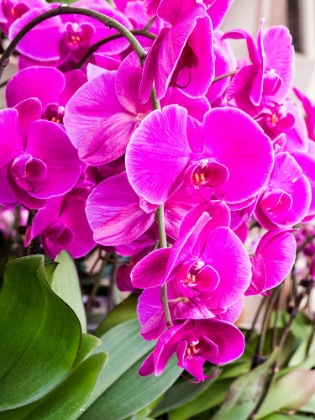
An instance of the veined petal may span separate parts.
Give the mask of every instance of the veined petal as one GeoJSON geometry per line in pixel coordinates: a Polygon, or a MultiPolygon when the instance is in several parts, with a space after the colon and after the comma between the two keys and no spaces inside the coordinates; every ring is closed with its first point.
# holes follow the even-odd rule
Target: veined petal
{"type": "Polygon", "coordinates": [[[130,204],[114,216],[98,226],[94,231],[94,240],[99,243],[105,246],[112,246],[127,245],[142,235],[154,222],[154,213],[146,214],[139,206],[139,204],[130,204]]]}
{"type": "Polygon", "coordinates": [[[204,122],[205,152],[203,153],[214,157],[216,161],[226,166],[229,171],[229,179],[225,184],[216,188],[216,193],[220,195],[226,201],[230,203],[234,203],[246,200],[252,197],[261,191],[265,186],[269,178],[273,164],[273,150],[271,141],[263,132],[256,122],[244,113],[236,109],[224,108],[211,110],[206,114],[204,122]]]}
{"type": "Polygon", "coordinates": [[[170,248],[166,248],[162,249],[159,249],[152,252],[135,265],[131,273],[131,277],[134,287],[142,289],[161,286],[165,282],[166,276],[166,268],[171,250],[170,248]]]}
{"type": "Polygon", "coordinates": [[[182,174],[189,161],[189,148],[187,143],[186,128],[187,111],[185,109],[175,105],[171,105],[164,108],[162,112],[158,111],[154,111],[144,119],[139,128],[135,131],[127,148],[126,157],[126,167],[128,178],[136,193],[147,201],[154,204],[160,204],[166,201],[171,194],[176,182],[179,181],[182,174]]]}

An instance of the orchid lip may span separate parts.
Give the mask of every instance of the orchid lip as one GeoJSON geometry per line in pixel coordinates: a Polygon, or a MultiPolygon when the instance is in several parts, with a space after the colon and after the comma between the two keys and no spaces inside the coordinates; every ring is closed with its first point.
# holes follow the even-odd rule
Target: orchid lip
{"type": "Polygon", "coordinates": [[[40,159],[36,158],[29,154],[24,154],[14,159],[11,166],[11,172],[17,184],[21,189],[32,192],[38,192],[38,182],[42,181],[46,178],[47,172],[47,167],[45,163],[40,159]]]}

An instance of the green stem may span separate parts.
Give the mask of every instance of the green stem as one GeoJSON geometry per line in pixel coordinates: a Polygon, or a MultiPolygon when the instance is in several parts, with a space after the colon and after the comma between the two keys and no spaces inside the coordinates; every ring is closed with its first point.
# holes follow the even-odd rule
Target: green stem
{"type": "Polygon", "coordinates": [[[239,70],[237,69],[238,70],[231,71],[223,74],[214,78],[212,82],[213,83],[215,83],[225,78],[235,75],[239,70]]]}
{"type": "MultiPolygon", "coordinates": [[[[159,208],[157,209],[156,214],[156,215],[158,226],[160,242],[160,248],[167,248],[166,234],[165,231],[164,208],[164,204],[161,204],[159,208]]],[[[168,304],[167,289],[167,284],[164,284],[161,289],[161,298],[165,316],[166,322],[167,327],[170,328],[172,325],[172,321],[170,312],[168,304]]]]}
{"type": "MultiPolygon", "coordinates": [[[[81,59],[77,65],[77,68],[81,68],[88,59],[94,53],[102,46],[109,42],[120,38],[124,36],[120,33],[116,34],[114,34],[99,41],[91,46],[84,56],[81,59]]],[[[148,38],[154,40],[157,36],[153,34],[143,29],[144,30],[131,30],[130,33],[134,35],[140,35],[148,38]]]]}
{"type": "Polygon", "coordinates": [[[14,51],[18,44],[28,32],[42,22],[53,17],[61,15],[77,14],[87,16],[96,19],[108,27],[116,29],[119,33],[127,39],[139,57],[142,63],[146,55],[146,54],[141,45],[132,33],[117,21],[103,14],[87,9],[61,5],[60,7],[49,10],[38,16],[29,22],[15,37],[10,43],[0,58],[0,79],[1,79],[4,69],[9,62],[9,58],[14,51]]]}
{"type": "Polygon", "coordinates": [[[101,282],[103,276],[103,272],[106,265],[107,265],[107,261],[106,260],[102,260],[102,263],[100,269],[97,276],[95,280],[91,291],[85,305],[86,310],[88,311],[90,310],[94,299],[96,295],[101,282]]]}
{"type": "Polygon", "coordinates": [[[247,333],[246,338],[246,343],[248,343],[249,342],[251,338],[256,324],[259,316],[263,307],[265,302],[265,298],[262,298],[257,310],[250,329],[247,333]]]}
{"type": "Polygon", "coordinates": [[[267,329],[270,316],[274,304],[278,296],[280,290],[279,288],[274,291],[274,292],[270,298],[265,312],[263,321],[261,334],[258,346],[257,354],[260,356],[263,354],[263,350],[265,339],[267,329]]]}

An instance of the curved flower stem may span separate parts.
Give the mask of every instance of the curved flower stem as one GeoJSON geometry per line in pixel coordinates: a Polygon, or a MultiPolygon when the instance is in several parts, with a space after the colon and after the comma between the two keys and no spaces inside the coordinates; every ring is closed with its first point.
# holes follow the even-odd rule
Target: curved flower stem
{"type": "Polygon", "coordinates": [[[146,54],[140,43],[130,31],[117,21],[98,12],[87,9],[62,5],[61,6],[43,13],[32,20],[20,31],[10,43],[0,58],[0,80],[4,70],[7,65],[10,57],[18,44],[28,32],[42,22],[53,17],[61,15],[76,14],[87,16],[96,19],[108,27],[116,29],[119,33],[127,39],[139,57],[142,63],[146,55],[146,54]]]}
{"type": "MultiPolygon", "coordinates": [[[[81,68],[88,59],[94,53],[102,46],[109,42],[120,38],[124,36],[120,33],[116,34],[114,34],[99,41],[91,46],[84,56],[81,59],[77,65],[77,68],[81,68]]],[[[141,30],[131,30],[130,33],[134,35],[140,35],[148,38],[153,40],[157,37],[155,35],[143,29],[141,30]]],[[[143,61],[144,57],[142,60],[143,61]]]]}
{"type": "MultiPolygon", "coordinates": [[[[166,235],[165,231],[164,210],[164,204],[161,204],[159,208],[157,209],[156,214],[156,215],[158,226],[160,241],[160,248],[166,248],[167,246],[166,235]]],[[[170,312],[168,304],[167,291],[167,284],[162,285],[161,294],[161,298],[165,316],[166,320],[166,324],[169,329],[172,325],[172,321],[170,312]]]]}
{"type": "Polygon", "coordinates": [[[237,69],[235,70],[234,70],[230,72],[228,72],[214,78],[212,82],[213,83],[217,82],[225,78],[235,75],[239,70],[237,69]]]}

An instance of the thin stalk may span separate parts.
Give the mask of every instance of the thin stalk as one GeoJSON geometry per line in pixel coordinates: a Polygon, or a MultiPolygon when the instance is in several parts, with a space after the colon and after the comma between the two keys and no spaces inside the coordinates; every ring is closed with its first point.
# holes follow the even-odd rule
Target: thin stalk
{"type": "MultiPolygon", "coordinates": [[[[123,35],[119,33],[118,34],[114,34],[99,41],[92,45],[86,53],[77,64],[77,68],[81,68],[88,59],[93,54],[102,46],[109,42],[120,38],[124,36],[123,35]]],[[[143,29],[141,30],[133,30],[129,31],[134,35],[140,35],[148,38],[154,40],[157,36],[143,29]]]]}
{"type": "MultiPolygon", "coordinates": [[[[156,214],[156,215],[158,226],[160,242],[160,248],[166,248],[167,246],[166,236],[165,229],[164,208],[164,204],[161,204],[159,208],[157,209],[156,214]]],[[[161,298],[165,316],[166,322],[167,327],[170,328],[172,325],[172,321],[170,312],[168,304],[167,289],[167,284],[164,284],[161,289],[161,298]]]]}
{"type": "Polygon", "coordinates": [[[251,338],[256,324],[259,316],[264,305],[265,301],[265,299],[263,298],[260,303],[257,310],[250,329],[247,333],[246,338],[246,343],[248,343],[249,342],[251,338]]]}
{"type": "Polygon", "coordinates": [[[112,267],[110,277],[110,284],[108,292],[107,309],[108,314],[114,307],[115,306],[114,301],[114,293],[116,281],[117,264],[112,264],[112,267]]]}
{"type": "Polygon", "coordinates": [[[88,312],[91,309],[92,303],[96,295],[101,282],[104,269],[107,264],[107,262],[106,260],[102,260],[102,264],[101,265],[100,270],[95,280],[91,291],[89,295],[88,299],[85,304],[85,307],[88,312]]]}
{"type": "Polygon", "coordinates": [[[141,45],[132,33],[116,20],[95,11],[87,9],[62,5],[61,6],[47,11],[32,20],[22,28],[10,43],[0,58],[0,80],[2,76],[5,68],[9,62],[9,58],[16,48],[19,43],[29,31],[42,22],[53,17],[61,15],[77,14],[87,16],[96,19],[108,27],[116,29],[119,33],[127,39],[139,57],[142,63],[146,55],[146,54],[141,45]]]}
{"type": "Polygon", "coordinates": [[[268,304],[265,312],[263,321],[261,334],[258,346],[257,353],[260,357],[263,353],[263,350],[265,339],[267,329],[271,312],[273,308],[273,306],[278,296],[280,288],[276,289],[268,301],[268,304]]]}
{"type": "Polygon", "coordinates": [[[225,78],[235,75],[239,70],[237,69],[238,70],[234,70],[223,74],[214,78],[212,82],[213,83],[215,83],[225,78]]]}
{"type": "Polygon", "coordinates": [[[313,317],[311,334],[309,335],[306,348],[305,355],[305,359],[307,359],[309,354],[310,350],[315,334],[315,317],[313,317]]]}
{"type": "Polygon", "coordinates": [[[272,350],[274,349],[277,344],[278,330],[277,332],[278,327],[279,313],[280,313],[281,305],[281,295],[283,283],[279,286],[279,292],[277,298],[275,316],[273,329],[272,344],[272,350]]]}

